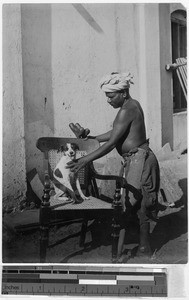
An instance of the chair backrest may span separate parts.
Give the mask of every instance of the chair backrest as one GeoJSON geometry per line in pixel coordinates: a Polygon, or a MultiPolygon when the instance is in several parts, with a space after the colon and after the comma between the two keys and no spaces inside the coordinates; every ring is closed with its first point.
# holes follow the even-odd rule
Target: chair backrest
{"type": "MultiPolygon", "coordinates": [[[[61,146],[65,146],[68,143],[74,143],[78,145],[79,149],[79,151],[77,151],[77,158],[84,156],[91,152],[92,152],[98,148],[99,148],[99,143],[97,140],[93,139],[84,140],[75,138],[69,138],[49,137],[42,137],[37,140],[37,145],[36,143],[37,148],[43,152],[44,154],[44,166],[45,170],[43,171],[48,171],[48,173],[50,177],[51,180],[53,171],[57,164],[63,154],[61,152],[57,152],[57,151],[61,146]]],[[[79,180],[81,185],[83,188],[87,186],[88,180],[88,176],[89,168],[87,165],[85,168],[81,169],[78,173],[79,180]]]]}

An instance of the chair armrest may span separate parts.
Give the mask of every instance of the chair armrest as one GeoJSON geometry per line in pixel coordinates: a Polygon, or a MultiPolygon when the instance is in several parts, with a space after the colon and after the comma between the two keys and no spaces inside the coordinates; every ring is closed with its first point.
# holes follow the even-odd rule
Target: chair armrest
{"type": "Polygon", "coordinates": [[[133,186],[127,183],[126,179],[123,177],[116,175],[103,175],[98,173],[95,169],[93,164],[91,162],[90,167],[91,176],[97,179],[104,180],[115,180],[116,182],[116,188],[118,189],[123,188],[127,189],[133,193],[136,198],[141,199],[142,199],[142,195],[140,191],[133,186]]]}

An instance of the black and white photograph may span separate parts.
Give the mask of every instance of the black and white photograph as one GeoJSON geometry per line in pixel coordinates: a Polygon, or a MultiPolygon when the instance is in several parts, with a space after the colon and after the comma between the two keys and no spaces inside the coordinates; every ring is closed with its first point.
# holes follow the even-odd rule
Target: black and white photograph
{"type": "Polygon", "coordinates": [[[181,3],[172,2],[161,3],[89,3],[5,3],[2,7],[2,134],[2,262],[6,264],[40,263],[57,264],[118,264],[122,265],[167,264],[187,265],[188,259],[187,152],[187,8],[181,3]]]}

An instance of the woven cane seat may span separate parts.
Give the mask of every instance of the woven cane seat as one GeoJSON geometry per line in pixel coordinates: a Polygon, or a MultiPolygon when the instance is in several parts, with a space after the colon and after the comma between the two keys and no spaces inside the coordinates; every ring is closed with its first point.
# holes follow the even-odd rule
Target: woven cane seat
{"type": "Polygon", "coordinates": [[[103,210],[112,209],[112,204],[104,201],[100,199],[96,198],[92,196],[89,197],[89,200],[86,200],[81,203],[77,204],[70,203],[66,203],[63,201],[55,199],[56,198],[52,196],[50,199],[50,205],[52,209],[57,210],[92,210],[96,209],[103,210]]]}

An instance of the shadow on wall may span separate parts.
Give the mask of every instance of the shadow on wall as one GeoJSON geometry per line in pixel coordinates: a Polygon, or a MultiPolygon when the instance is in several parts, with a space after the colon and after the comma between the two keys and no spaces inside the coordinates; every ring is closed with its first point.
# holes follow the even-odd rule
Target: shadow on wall
{"type": "Polygon", "coordinates": [[[42,164],[43,162],[42,155],[36,147],[36,142],[39,137],[44,136],[52,136],[54,133],[54,112],[52,90],[52,68],[51,64],[52,56],[52,29],[51,4],[21,4],[21,17],[22,39],[23,72],[23,89],[24,101],[25,133],[26,155],[26,166],[27,172],[36,167],[39,171],[43,168],[42,164]]]}

